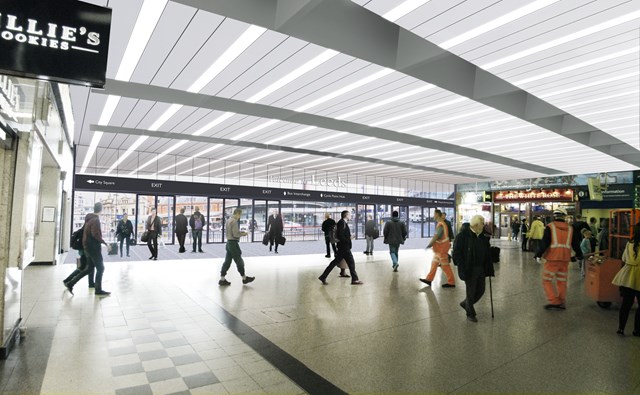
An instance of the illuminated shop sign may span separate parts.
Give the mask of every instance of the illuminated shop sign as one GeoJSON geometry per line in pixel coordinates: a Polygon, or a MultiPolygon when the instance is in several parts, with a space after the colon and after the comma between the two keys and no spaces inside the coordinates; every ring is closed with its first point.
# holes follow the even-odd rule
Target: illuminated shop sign
{"type": "Polygon", "coordinates": [[[504,191],[494,193],[494,202],[528,202],[555,201],[553,202],[562,201],[573,201],[573,189],[554,189],[542,190],[538,189],[536,190],[504,191]]]}
{"type": "Polygon", "coordinates": [[[339,177],[335,179],[327,178],[316,178],[313,174],[309,179],[280,177],[278,176],[269,176],[267,181],[274,183],[294,184],[309,185],[315,185],[333,187],[342,188],[346,188],[347,186],[346,182],[339,177]]]}
{"type": "Polygon", "coordinates": [[[48,79],[59,82],[104,87],[105,82],[111,18],[111,10],[80,1],[68,0],[45,1],[41,0],[0,0],[0,73],[31,78],[48,79]]]}

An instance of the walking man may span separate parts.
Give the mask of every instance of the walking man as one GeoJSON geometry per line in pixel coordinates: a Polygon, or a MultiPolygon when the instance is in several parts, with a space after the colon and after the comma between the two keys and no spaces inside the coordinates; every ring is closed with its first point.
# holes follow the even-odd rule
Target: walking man
{"type": "Polygon", "coordinates": [[[183,206],[180,210],[180,214],[176,215],[174,220],[175,228],[175,233],[178,239],[179,245],[179,253],[183,253],[186,252],[185,245],[184,247],[186,235],[188,232],[188,221],[185,215],[184,216],[185,209],[183,206]]]}
{"type": "Polygon", "coordinates": [[[336,266],[344,259],[348,266],[352,280],[351,285],[360,285],[364,283],[359,279],[355,269],[355,262],[351,251],[352,245],[352,238],[347,221],[350,221],[351,213],[347,210],[341,211],[341,218],[338,222],[336,232],[338,241],[337,242],[337,252],[334,259],[329,264],[323,273],[318,279],[325,285],[327,285],[326,279],[335,266],[336,266]]]}
{"type": "Polygon", "coordinates": [[[561,207],[553,211],[554,220],[545,227],[539,252],[536,252],[536,258],[540,257],[544,258],[544,264],[542,276],[543,287],[548,301],[544,308],[548,310],[565,310],[568,273],[568,268],[571,257],[571,249],[575,251],[577,259],[583,259],[582,253],[578,240],[572,236],[574,229],[565,222],[565,218],[567,214],[566,210],[561,207]],[[556,290],[553,283],[554,278],[556,281],[556,290]]]}
{"type": "Polygon", "coordinates": [[[331,217],[330,213],[325,213],[325,221],[323,221],[321,228],[324,233],[326,248],[326,253],[325,258],[331,258],[330,250],[330,246],[332,247],[334,254],[337,254],[336,244],[336,240],[334,240],[333,233],[336,223],[331,217]]]}
{"type": "Polygon", "coordinates": [[[205,222],[205,218],[200,212],[197,205],[194,212],[191,217],[189,221],[192,231],[193,243],[193,247],[192,252],[196,252],[196,247],[198,248],[197,252],[203,253],[202,246],[202,232],[205,222]]]}
{"type": "Polygon", "coordinates": [[[232,218],[230,218],[226,225],[226,236],[227,240],[226,247],[226,255],[222,266],[220,279],[218,284],[221,286],[227,286],[232,284],[225,277],[230,267],[232,259],[236,263],[236,267],[239,273],[242,277],[242,284],[248,284],[255,280],[255,277],[250,277],[245,275],[245,268],[239,243],[240,238],[247,235],[247,232],[240,232],[238,222],[242,214],[242,210],[237,208],[233,211],[232,218]]]}
{"type": "Polygon", "coordinates": [[[119,242],[120,250],[120,257],[124,256],[123,255],[123,243],[126,242],[126,256],[129,257],[130,255],[130,251],[131,237],[133,233],[133,226],[130,220],[129,221],[127,213],[124,213],[122,219],[118,222],[116,230],[116,237],[119,242]]]}
{"type": "Polygon", "coordinates": [[[436,227],[436,231],[434,236],[426,248],[433,248],[434,257],[433,258],[430,271],[427,275],[426,279],[420,279],[420,281],[430,286],[435,276],[438,266],[440,266],[447,276],[447,283],[443,284],[442,287],[447,288],[451,288],[455,287],[455,280],[453,272],[450,265],[448,253],[451,245],[448,228],[445,223],[442,213],[438,208],[434,212],[434,220],[437,221],[436,227]]]}
{"type": "Polygon", "coordinates": [[[102,203],[98,202],[94,206],[94,212],[86,215],[83,236],[83,250],[87,257],[88,264],[86,268],[76,275],[69,281],[65,285],[69,292],[73,295],[73,287],[82,277],[95,270],[95,295],[102,296],[110,295],[110,293],[102,289],[102,279],[104,271],[104,267],[103,258],[101,252],[101,244],[107,245],[107,252],[111,251],[111,246],[106,243],[102,237],[101,226],[99,215],[102,210],[102,203]]]}
{"type": "Polygon", "coordinates": [[[383,231],[384,243],[388,245],[391,258],[393,271],[396,272],[399,265],[398,260],[398,253],[400,245],[404,243],[408,235],[405,223],[399,219],[399,215],[398,211],[393,211],[391,220],[386,222],[383,231]]]}
{"type": "Polygon", "coordinates": [[[486,286],[485,278],[489,276],[494,276],[494,268],[491,260],[489,236],[483,232],[484,224],[484,218],[480,215],[476,215],[471,218],[470,227],[464,226],[454,243],[453,250],[453,260],[458,267],[458,274],[461,280],[465,281],[466,289],[466,298],[459,304],[466,312],[468,321],[477,322],[476,313],[474,306],[481,298],[485,292],[486,286]]]}
{"type": "Polygon", "coordinates": [[[366,249],[363,254],[369,255],[373,255],[374,239],[377,230],[377,226],[373,219],[372,215],[368,213],[367,218],[365,225],[365,229],[366,249]]]}

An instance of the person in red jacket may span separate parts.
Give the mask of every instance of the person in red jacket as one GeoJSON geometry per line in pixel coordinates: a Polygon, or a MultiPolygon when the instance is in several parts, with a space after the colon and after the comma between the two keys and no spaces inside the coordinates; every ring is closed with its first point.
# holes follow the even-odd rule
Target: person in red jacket
{"type": "Polygon", "coordinates": [[[542,276],[543,287],[548,301],[544,308],[548,310],[564,310],[565,308],[568,273],[568,268],[571,257],[571,250],[575,251],[576,259],[582,259],[582,254],[578,239],[573,237],[573,233],[574,229],[565,222],[565,218],[567,214],[566,210],[560,207],[553,211],[554,220],[545,227],[540,247],[536,252],[536,258],[542,257],[544,265],[542,276]],[[554,278],[556,283],[556,290],[553,283],[554,278]]]}

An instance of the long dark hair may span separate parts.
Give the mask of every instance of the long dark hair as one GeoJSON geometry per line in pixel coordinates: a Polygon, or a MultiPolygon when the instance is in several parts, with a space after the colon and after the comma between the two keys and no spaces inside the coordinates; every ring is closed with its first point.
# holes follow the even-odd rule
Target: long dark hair
{"type": "Polygon", "coordinates": [[[640,222],[633,226],[633,238],[632,236],[633,246],[634,255],[637,259],[638,255],[638,251],[640,247],[640,222]]]}

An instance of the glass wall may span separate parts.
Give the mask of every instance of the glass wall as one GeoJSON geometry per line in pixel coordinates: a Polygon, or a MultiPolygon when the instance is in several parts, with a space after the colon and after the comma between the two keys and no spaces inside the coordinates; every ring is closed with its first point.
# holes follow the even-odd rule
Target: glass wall
{"type": "Polygon", "coordinates": [[[85,192],[79,191],[75,193],[73,220],[73,232],[84,225],[84,220],[86,215],[93,212],[95,203],[100,201],[103,205],[103,209],[100,215],[102,235],[106,242],[115,242],[116,238],[115,234],[117,226],[117,222],[121,219],[124,213],[128,214],[130,220],[134,223],[136,215],[136,194],[113,193],[93,192],[85,192]]]}

